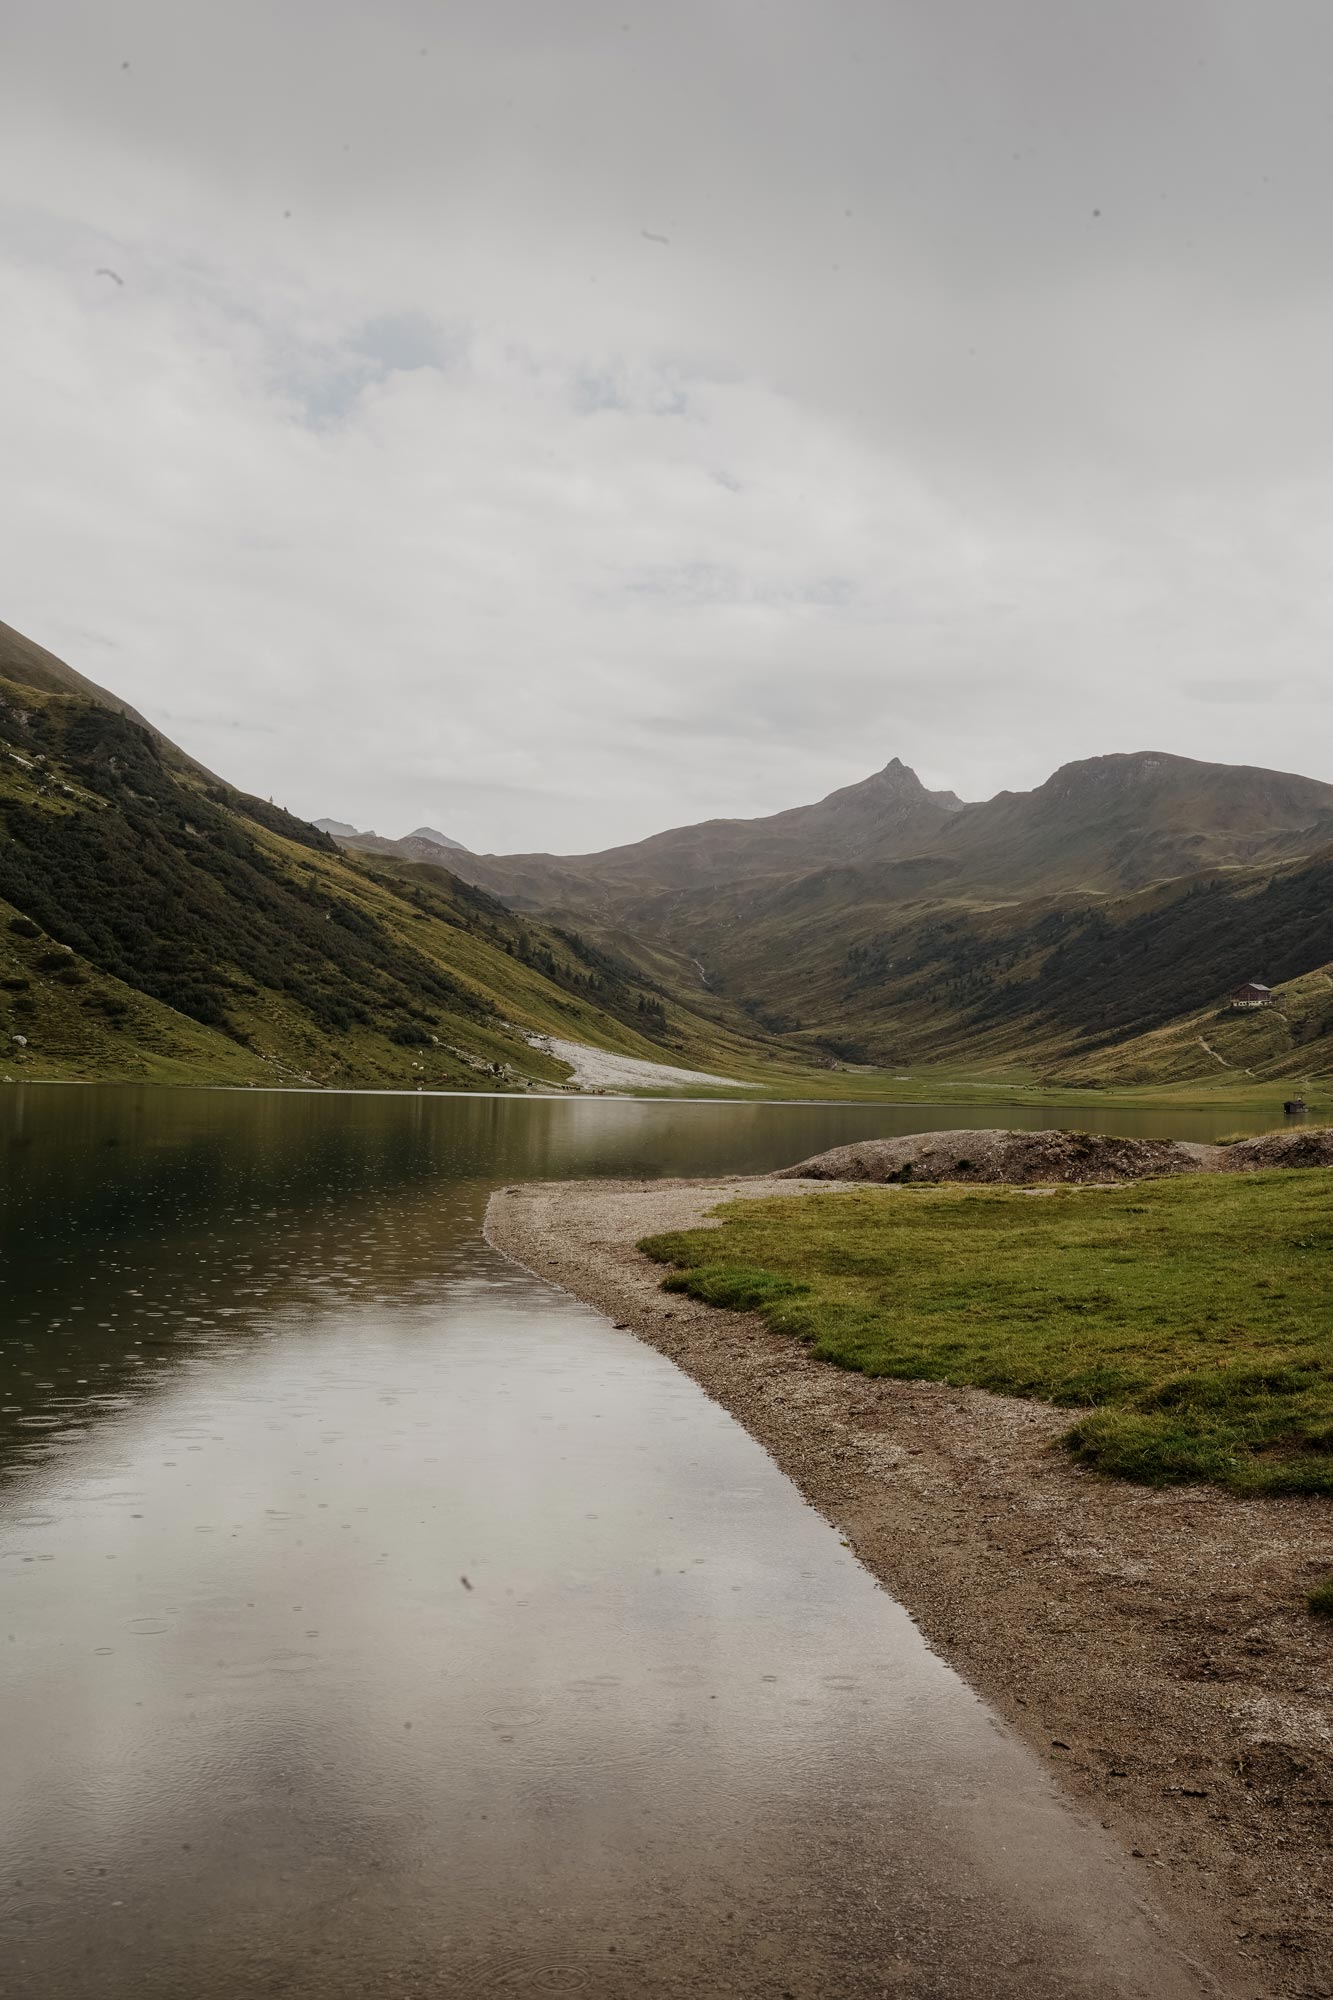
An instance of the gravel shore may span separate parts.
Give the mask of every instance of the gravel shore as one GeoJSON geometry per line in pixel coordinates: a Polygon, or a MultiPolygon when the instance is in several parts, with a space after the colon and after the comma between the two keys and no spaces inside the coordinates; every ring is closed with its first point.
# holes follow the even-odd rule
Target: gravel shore
{"type": "Polygon", "coordinates": [[[570,1086],[585,1091],[677,1090],[692,1086],[701,1087],[751,1088],[744,1081],[704,1072],[613,1053],[572,1041],[535,1033],[527,1035],[529,1044],[570,1065],[570,1086]]]}
{"type": "Polygon", "coordinates": [[[925,1635],[1057,1772],[1066,1788],[1119,1837],[1201,1956],[1221,1972],[1224,1991],[1256,2000],[1327,2000],[1333,1992],[1333,1627],[1307,1614],[1305,1593],[1333,1568],[1333,1509],[1314,1498],[1239,1499],[1205,1487],[1154,1491],[1097,1478],[1049,1447],[1073,1414],[964,1388],[859,1377],[822,1363],[754,1316],[725,1313],[660,1289],[662,1271],[633,1247],[644,1235],[702,1224],[718,1201],[830,1190],[827,1178],[531,1184],[497,1192],[486,1215],[487,1239],[518,1263],[586,1300],[668,1355],[743,1423],[914,1617],[925,1635]]]}

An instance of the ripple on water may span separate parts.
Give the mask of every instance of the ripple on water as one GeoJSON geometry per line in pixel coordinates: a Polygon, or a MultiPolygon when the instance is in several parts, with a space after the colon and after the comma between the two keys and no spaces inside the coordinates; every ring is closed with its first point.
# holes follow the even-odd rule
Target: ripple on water
{"type": "Polygon", "coordinates": [[[599,1962],[596,1969],[588,1959],[571,1957],[551,1958],[534,1953],[516,1954],[455,1965],[451,1982],[454,1991],[466,1996],[505,1994],[575,1996],[592,1990],[595,1979],[600,1980],[605,1974],[607,1967],[599,1962]]]}

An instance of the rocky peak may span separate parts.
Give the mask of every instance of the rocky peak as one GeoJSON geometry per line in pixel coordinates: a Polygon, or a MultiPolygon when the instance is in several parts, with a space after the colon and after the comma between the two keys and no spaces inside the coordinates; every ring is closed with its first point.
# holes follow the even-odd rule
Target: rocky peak
{"type": "Polygon", "coordinates": [[[961,810],[965,803],[952,791],[931,792],[924,787],[917,773],[895,755],[869,782],[879,791],[888,792],[904,801],[915,800],[929,801],[950,811],[961,810]]]}

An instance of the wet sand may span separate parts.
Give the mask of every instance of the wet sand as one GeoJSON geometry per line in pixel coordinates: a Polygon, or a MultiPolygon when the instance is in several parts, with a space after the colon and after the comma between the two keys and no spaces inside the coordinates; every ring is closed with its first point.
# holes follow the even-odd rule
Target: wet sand
{"type": "Polygon", "coordinates": [[[1333,1567],[1333,1514],[1325,1503],[1299,1498],[1245,1501],[1204,1488],[1157,1492],[1097,1479],[1049,1448],[1070,1413],[944,1385],[874,1381],[823,1364],[752,1316],[723,1313],[660,1289],[661,1271],[633,1248],[644,1234],[701,1223],[720,1199],[805,1192],[810,1182],[762,1179],[747,1181],[529,1184],[496,1193],[487,1212],[488,1238],[522,1265],[588,1301],[675,1360],[749,1429],[911,1613],[929,1640],[999,1711],[1169,1914],[1174,1939],[1211,1966],[1227,1993],[1308,2000],[1333,1993],[1333,1870],[1328,1818],[1333,1785],[1333,1633],[1304,1611],[1305,1591],[1333,1567]]]}

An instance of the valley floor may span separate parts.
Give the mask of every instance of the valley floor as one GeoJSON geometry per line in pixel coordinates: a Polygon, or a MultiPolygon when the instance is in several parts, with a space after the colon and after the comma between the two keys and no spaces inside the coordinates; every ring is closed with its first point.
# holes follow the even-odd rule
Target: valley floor
{"type": "Polygon", "coordinates": [[[1070,1412],[956,1385],[869,1378],[818,1361],[799,1340],[775,1332],[756,1314],[727,1312],[661,1289],[662,1271],[634,1246],[648,1234],[699,1227],[721,1199],[810,1193],[808,1181],[758,1179],[744,1182],[589,1182],[513,1187],[491,1198],[486,1234],[509,1257],[595,1305],[673,1359],[741,1420],[909,1610],[928,1637],[1052,1766],[1069,1792],[1113,1829],[1230,1994],[1305,1997],[1333,1991],[1333,1860],[1325,1827],[1333,1782],[1333,1626],[1308,1614],[1305,1595],[1333,1568],[1333,1530],[1328,1501],[1304,1496],[1242,1497],[1200,1485],[1159,1490],[1098,1478],[1049,1446],[1069,1426],[1070,1412]]]}
{"type": "Polygon", "coordinates": [[[424,1052],[399,1048],[389,1062],[351,1036],[339,1042],[337,1074],[262,1055],[177,1017],[171,1038],[138,1042],[121,1033],[91,1044],[87,1036],[10,1036],[0,1063],[0,1083],[67,1082],[390,1090],[607,1093],[648,1096],[745,1097],[768,1102],[955,1106],[964,1114],[978,1107],[1086,1108],[1089,1129],[1159,1132],[1150,1113],[1206,1112],[1218,1120],[1198,1136],[1223,1136],[1234,1113],[1237,1130],[1258,1131],[1282,1122],[1284,1100],[1298,1089],[1312,1122],[1333,1121],[1333,1077],[1316,1077],[1296,1086],[1282,1079],[1250,1078],[1234,1070],[1171,1082],[1063,1083],[1016,1062],[924,1064],[908,1069],[845,1065],[816,1067],[720,1038],[684,1049],[682,1062],[668,1062],[506,1023],[501,1030],[474,1031],[475,1050],[441,1043],[424,1052]],[[1142,1125],[1117,1117],[1120,1111],[1145,1114],[1142,1125]]]}

